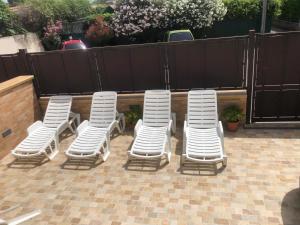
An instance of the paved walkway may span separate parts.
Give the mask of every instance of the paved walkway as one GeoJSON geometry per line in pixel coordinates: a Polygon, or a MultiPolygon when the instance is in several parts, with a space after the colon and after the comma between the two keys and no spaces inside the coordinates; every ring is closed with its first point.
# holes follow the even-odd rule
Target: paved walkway
{"type": "MultiPolygon", "coordinates": [[[[76,162],[65,162],[66,158],[62,152],[52,161],[30,169],[24,168],[34,166],[33,162],[13,163],[13,158],[9,155],[0,162],[0,211],[10,206],[21,204],[19,209],[1,216],[8,219],[18,214],[25,213],[33,209],[41,209],[43,214],[24,224],[59,224],[63,225],[74,224],[156,224],[186,224],[190,225],[211,224],[262,224],[266,225],[271,224],[300,225],[300,192],[299,187],[300,165],[300,130],[241,130],[237,133],[226,133],[225,146],[228,157],[228,165],[226,169],[219,168],[216,176],[214,167],[205,167],[191,166],[181,174],[179,167],[182,135],[178,133],[173,139],[173,152],[171,163],[166,165],[164,159],[160,162],[151,162],[139,161],[126,165],[127,151],[132,141],[132,136],[128,134],[115,137],[112,141],[111,154],[106,163],[97,162],[97,167],[90,168],[91,163],[78,167],[76,162]]],[[[70,136],[64,138],[60,145],[61,149],[66,149],[74,137],[70,136]]]]}

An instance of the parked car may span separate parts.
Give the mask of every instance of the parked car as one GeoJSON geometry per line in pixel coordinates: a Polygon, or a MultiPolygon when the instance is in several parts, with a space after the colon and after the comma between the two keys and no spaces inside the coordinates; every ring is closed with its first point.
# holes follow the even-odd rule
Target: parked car
{"type": "Polygon", "coordinates": [[[169,31],[165,34],[165,38],[164,38],[166,42],[181,41],[195,40],[194,39],[192,32],[189,30],[172,30],[174,31],[169,31]]]}
{"type": "Polygon", "coordinates": [[[77,49],[86,49],[86,45],[80,40],[75,40],[71,39],[73,40],[64,41],[62,46],[62,50],[77,49]]]}

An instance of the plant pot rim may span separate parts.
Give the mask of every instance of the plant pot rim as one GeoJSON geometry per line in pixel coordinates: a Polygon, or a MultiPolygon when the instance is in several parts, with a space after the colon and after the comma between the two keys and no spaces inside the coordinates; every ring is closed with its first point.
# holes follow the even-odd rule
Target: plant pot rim
{"type": "Polygon", "coordinates": [[[232,121],[227,121],[227,123],[239,123],[241,121],[239,120],[234,122],[232,121]]]}

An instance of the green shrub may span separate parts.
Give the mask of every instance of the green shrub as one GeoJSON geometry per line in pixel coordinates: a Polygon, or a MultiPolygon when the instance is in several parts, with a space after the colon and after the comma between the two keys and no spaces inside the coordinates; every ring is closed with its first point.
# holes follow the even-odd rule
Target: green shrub
{"type": "Polygon", "coordinates": [[[226,13],[226,8],[221,0],[204,0],[206,1],[200,0],[168,0],[165,4],[167,9],[169,20],[169,27],[174,29],[182,29],[187,28],[193,30],[199,29],[207,27],[211,27],[216,21],[221,21],[226,13]]]}
{"type": "Polygon", "coordinates": [[[228,122],[237,122],[241,120],[243,116],[242,110],[237,106],[235,105],[231,105],[224,109],[223,114],[222,112],[222,117],[228,122]]]}
{"type": "MultiPolygon", "coordinates": [[[[262,9],[262,1],[260,0],[223,0],[224,3],[227,8],[226,20],[227,19],[255,19],[259,17],[260,17],[262,9]]],[[[282,0],[269,0],[268,3],[268,15],[273,16],[277,16],[280,14],[281,4],[282,0]]]]}
{"type": "Polygon", "coordinates": [[[102,16],[104,19],[104,21],[109,22],[111,21],[112,17],[113,14],[111,13],[101,13],[99,14],[92,14],[84,18],[85,21],[89,24],[94,23],[99,16],[102,16]]]}
{"type": "Polygon", "coordinates": [[[31,7],[25,5],[21,5],[17,8],[20,9],[16,11],[16,14],[19,21],[25,29],[29,32],[39,33],[41,35],[42,32],[44,27],[47,25],[47,20],[40,12],[36,10],[31,7]]]}
{"type": "Polygon", "coordinates": [[[282,12],[280,16],[280,20],[281,19],[293,22],[299,22],[300,18],[300,0],[283,0],[282,7],[282,12]]]}
{"type": "Polygon", "coordinates": [[[10,6],[15,6],[20,4],[24,2],[24,0],[7,0],[7,2],[8,2],[10,6]]]}
{"type": "Polygon", "coordinates": [[[142,118],[142,110],[140,105],[130,105],[129,108],[131,110],[125,113],[126,124],[128,127],[132,127],[136,124],[138,120],[142,118]]]}
{"type": "Polygon", "coordinates": [[[16,17],[13,13],[11,13],[7,5],[2,1],[0,1],[0,37],[3,36],[17,35],[16,34],[24,33],[25,31],[19,23],[16,17]]]}
{"type": "Polygon", "coordinates": [[[62,21],[56,21],[55,23],[51,21],[49,21],[45,29],[44,35],[42,39],[42,42],[45,48],[45,49],[50,51],[59,49],[61,46],[62,41],[60,35],[62,31],[62,21]]]}
{"type": "Polygon", "coordinates": [[[111,29],[103,16],[98,16],[89,26],[89,27],[86,32],[85,37],[90,43],[93,46],[101,46],[105,45],[109,43],[113,36],[113,32],[111,29]]]}
{"type": "Polygon", "coordinates": [[[69,22],[73,22],[90,14],[92,10],[90,4],[89,0],[26,0],[25,4],[26,4],[42,14],[47,20],[48,21],[52,20],[53,21],[60,20],[69,22]]]}

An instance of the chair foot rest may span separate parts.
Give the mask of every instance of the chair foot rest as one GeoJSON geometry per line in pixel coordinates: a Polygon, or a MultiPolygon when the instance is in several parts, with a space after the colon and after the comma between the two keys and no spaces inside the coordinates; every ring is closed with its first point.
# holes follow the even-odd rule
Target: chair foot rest
{"type": "Polygon", "coordinates": [[[11,154],[17,159],[26,159],[35,157],[39,156],[43,154],[43,152],[39,152],[30,154],[22,154],[14,152],[11,154]]]}

